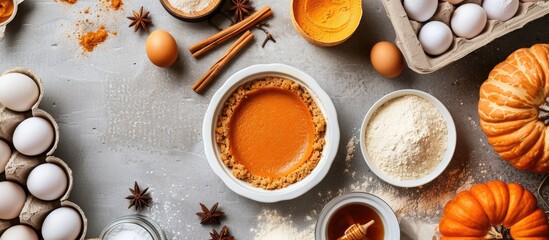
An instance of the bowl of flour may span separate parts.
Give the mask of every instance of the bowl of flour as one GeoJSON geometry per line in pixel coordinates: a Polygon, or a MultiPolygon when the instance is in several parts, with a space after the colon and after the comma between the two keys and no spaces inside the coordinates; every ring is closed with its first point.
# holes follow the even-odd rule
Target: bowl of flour
{"type": "Polygon", "coordinates": [[[363,156],[370,169],[380,178],[390,184],[401,187],[417,187],[429,183],[441,174],[449,164],[453,156],[456,145],[456,131],[453,119],[446,107],[437,99],[431,95],[422,91],[409,89],[392,92],[386,95],[376,102],[367,113],[362,124],[360,135],[360,145],[363,156]]]}

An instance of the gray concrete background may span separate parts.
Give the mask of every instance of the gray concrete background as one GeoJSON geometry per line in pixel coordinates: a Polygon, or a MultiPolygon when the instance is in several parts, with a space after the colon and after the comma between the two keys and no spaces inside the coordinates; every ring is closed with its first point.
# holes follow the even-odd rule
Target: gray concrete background
{"type": "MultiPolygon", "coordinates": [[[[90,18],[117,33],[91,53],[82,53],[75,36],[75,22],[87,18],[78,12],[90,6],[93,13],[98,0],[81,0],[73,6],[49,0],[27,0],[20,7],[18,16],[8,27],[6,37],[0,44],[0,70],[15,66],[27,67],[42,77],[45,87],[45,97],[40,107],[53,115],[60,125],[61,139],[56,155],[66,161],[74,172],[75,186],[70,199],[83,207],[89,220],[88,237],[96,237],[107,223],[121,216],[133,213],[124,199],[134,180],[151,187],[155,203],[152,209],[142,212],[160,222],[170,239],[205,239],[211,227],[199,225],[196,215],[199,201],[211,205],[218,200],[229,217],[223,221],[239,239],[251,239],[254,234],[249,230],[256,226],[256,217],[262,209],[276,209],[283,214],[292,214],[295,223],[304,227],[303,217],[313,210],[320,211],[328,199],[319,199],[320,193],[334,191],[353,183],[354,179],[344,173],[345,144],[356,134],[369,107],[383,95],[398,89],[413,88],[431,93],[445,104],[455,119],[458,135],[457,151],[449,169],[435,181],[420,189],[403,189],[381,185],[417,199],[428,189],[439,189],[454,170],[463,171],[477,182],[495,179],[518,181],[533,191],[543,176],[515,170],[500,160],[487,144],[478,124],[477,108],[478,88],[492,68],[514,50],[540,42],[549,42],[549,17],[545,17],[497,40],[438,72],[428,75],[419,75],[408,69],[396,80],[387,80],[375,73],[369,62],[369,50],[375,42],[383,40],[394,41],[395,35],[380,1],[363,1],[364,16],[357,32],[344,44],[331,48],[320,48],[309,44],[294,30],[289,17],[290,1],[253,0],[255,7],[270,5],[274,12],[270,29],[278,43],[261,48],[263,34],[257,30],[254,44],[236,58],[204,95],[196,95],[190,87],[226,49],[228,44],[198,60],[191,57],[186,47],[216,32],[205,23],[184,23],[170,16],[157,1],[124,0],[124,10],[101,12],[101,18],[90,18]],[[243,198],[230,191],[210,169],[204,156],[201,135],[202,118],[212,95],[229,76],[242,68],[258,63],[284,63],[298,68],[313,76],[331,97],[337,109],[341,131],[341,142],[338,155],[326,179],[305,195],[294,200],[275,204],[262,204],[243,198]],[[165,29],[172,33],[179,45],[180,55],[176,65],[169,69],[157,68],[148,61],[144,48],[146,34],[136,34],[126,26],[130,23],[125,17],[142,5],[149,11],[157,29],[165,29]]],[[[350,167],[360,175],[373,176],[357,150],[350,167]]],[[[440,215],[430,215],[423,221],[438,222],[440,215]]],[[[451,187],[457,189],[465,180],[461,179],[451,187]]]]}

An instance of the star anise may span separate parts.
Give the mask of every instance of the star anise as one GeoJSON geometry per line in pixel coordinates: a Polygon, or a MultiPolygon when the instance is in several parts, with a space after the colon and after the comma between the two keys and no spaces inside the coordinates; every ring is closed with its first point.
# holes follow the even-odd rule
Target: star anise
{"type": "Polygon", "coordinates": [[[132,23],[128,26],[130,27],[134,26],[134,32],[138,31],[140,27],[143,28],[144,31],[148,31],[148,24],[152,24],[152,20],[148,17],[149,13],[150,12],[143,12],[143,7],[141,7],[139,11],[140,12],[133,11],[133,16],[126,17],[131,20],[132,20],[132,23]]]}
{"type": "Polygon", "coordinates": [[[204,204],[200,203],[200,205],[202,212],[197,212],[196,215],[202,218],[200,223],[203,224],[209,223],[218,224],[220,223],[219,218],[223,217],[225,214],[224,212],[218,211],[217,210],[219,203],[215,203],[209,210],[204,204]]]}
{"type": "Polygon", "coordinates": [[[210,234],[210,235],[212,239],[210,240],[232,240],[236,239],[234,237],[229,235],[228,231],[229,231],[227,226],[223,226],[223,227],[219,234],[215,229],[212,229],[212,231],[210,234]]]}
{"type": "Polygon", "coordinates": [[[251,14],[251,12],[256,9],[249,3],[249,0],[231,0],[231,4],[232,6],[228,10],[234,14],[233,20],[235,24],[236,23],[242,21],[246,16],[251,14]]]}
{"type": "Polygon", "coordinates": [[[134,187],[132,190],[130,187],[129,191],[133,194],[126,197],[127,200],[130,200],[130,204],[128,208],[135,207],[135,210],[141,210],[145,207],[149,207],[149,203],[153,200],[149,193],[147,193],[147,192],[149,188],[147,188],[143,191],[141,191],[139,186],[137,182],[134,183],[134,187]]]}

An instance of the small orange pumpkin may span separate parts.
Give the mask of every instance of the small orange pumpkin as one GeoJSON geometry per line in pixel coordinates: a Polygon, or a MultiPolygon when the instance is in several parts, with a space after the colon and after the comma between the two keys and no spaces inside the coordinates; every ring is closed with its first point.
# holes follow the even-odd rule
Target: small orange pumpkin
{"type": "Polygon", "coordinates": [[[538,207],[536,198],[531,192],[525,189],[521,185],[514,183],[506,183],[499,181],[494,181],[484,184],[479,184],[475,185],[469,190],[458,193],[454,198],[446,204],[439,225],[439,230],[443,236],[440,240],[458,240],[506,239],[525,240],[549,240],[549,225],[548,220],[543,210],[538,207]]]}
{"type": "Polygon", "coordinates": [[[480,89],[480,97],[478,107],[478,112],[480,119],[480,125],[483,131],[487,136],[488,141],[501,158],[508,161],[517,169],[528,170],[539,173],[549,173],[549,136],[548,132],[549,120],[549,44],[537,44],[529,48],[519,49],[513,53],[503,62],[497,65],[490,73],[487,80],[483,83],[480,89]]]}

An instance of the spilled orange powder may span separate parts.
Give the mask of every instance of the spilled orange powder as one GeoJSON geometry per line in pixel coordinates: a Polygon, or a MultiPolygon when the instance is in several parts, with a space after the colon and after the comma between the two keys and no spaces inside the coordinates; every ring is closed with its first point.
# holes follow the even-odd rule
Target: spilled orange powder
{"type": "Polygon", "coordinates": [[[61,0],[59,1],[71,4],[74,4],[78,1],[76,0],[61,0]]]}
{"type": "Polygon", "coordinates": [[[111,7],[116,10],[120,9],[120,8],[122,4],[122,0],[111,0],[111,7]]]}
{"type": "Polygon", "coordinates": [[[81,36],[80,35],[80,40],[79,42],[81,46],[84,50],[88,52],[92,52],[96,46],[97,46],[105,41],[108,37],[108,32],[105,28],[104,26],[100,26],[96,31],[91,31],[81,36]]]}

